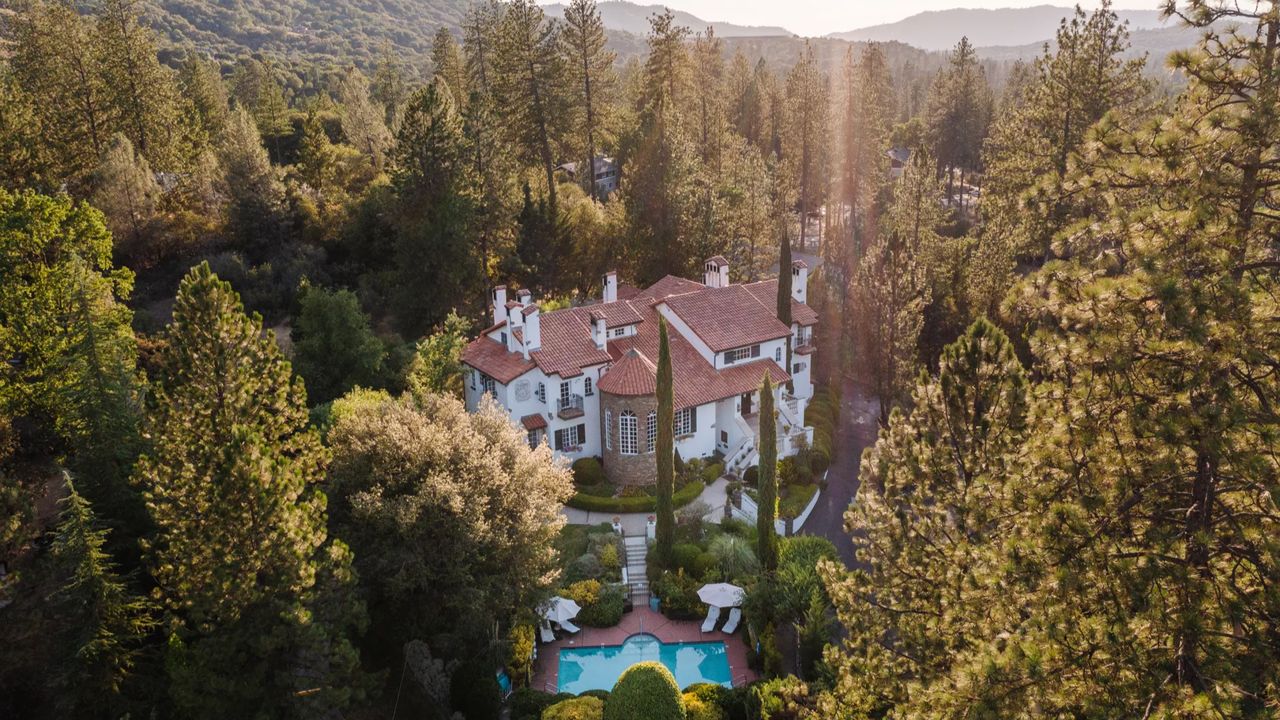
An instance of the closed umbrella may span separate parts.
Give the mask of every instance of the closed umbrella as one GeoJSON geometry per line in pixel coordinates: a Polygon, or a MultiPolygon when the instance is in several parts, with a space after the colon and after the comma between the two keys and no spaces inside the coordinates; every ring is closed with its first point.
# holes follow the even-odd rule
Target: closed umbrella
{"type": "Polygon", "coordinates": [[[727,583],[713,583],[705,585],[699,589],[698,594],[701,601],[712,606],[722,608],[738,607],[742,604],[744,591],[741,587],[727,583]]]}
{"type": "Polygon", "coordinates": [[[581,610],[580,606],[572,600],[557,596],[551,599],[542,609],[542,617],[553,622],[562,623],[571,620],[578,615],[581,610]]]}

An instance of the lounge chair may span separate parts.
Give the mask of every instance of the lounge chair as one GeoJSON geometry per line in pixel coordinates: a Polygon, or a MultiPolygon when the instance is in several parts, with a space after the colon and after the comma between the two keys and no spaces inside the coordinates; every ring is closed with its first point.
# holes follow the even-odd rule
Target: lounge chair
{"type": "Polygon", "coordinates": [[[721,608],[709,604],[708,614],[701,627],[701,632],[705,633],[712,632],[720,618],[721,608]]]}
{"type": "Polygon", "coordinates": [[[555,637],[549,622],[543,621],[539,626],[539,632],[541,641],[545,644],[554,643],[555,637]]]}
{"type": "Polygon", "coordinates": [[[727,634],[732,634],[736,629],[740,623],[742,615],[741,608],[735,607],[730,610],[727,622],[726,622],[721,631],[727,634]]]}
{"type": "Polygon", "coordinates": [[[570,634],[577,634],[581,629],[567,620],[564,620],[559,622],[561,629],[570,634]]]}

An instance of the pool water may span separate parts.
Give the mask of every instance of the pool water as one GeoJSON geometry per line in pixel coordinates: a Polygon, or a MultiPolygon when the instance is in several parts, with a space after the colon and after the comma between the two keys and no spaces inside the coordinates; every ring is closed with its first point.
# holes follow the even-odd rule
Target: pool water
{"type": "Polygon", "coordinates": [[[565,648],[560,650],[558,682],[558,692],[579,693],[594,689],[611,690],[619,676],[631,665],[646,661],[659,661],[669,669],[682,689],[696,683],[715,683],[728,687],[732,682],[726,647],[723,641],[666,644],[649,634],[633,635],[621,645],[591,648],[565,648]]]}

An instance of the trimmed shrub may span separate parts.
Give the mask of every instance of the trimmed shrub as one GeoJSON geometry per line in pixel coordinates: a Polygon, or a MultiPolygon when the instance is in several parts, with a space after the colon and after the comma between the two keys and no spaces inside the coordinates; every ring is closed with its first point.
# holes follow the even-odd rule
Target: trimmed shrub
{"type": "Polygon", "coordinates": [[[650,661],[636,664],[627,669],[619,678],[605,704],[603,720],[688,720],[681,692],[674,678],[666,667],[659,663],[650,661]]]}
{"type": "Polygon", "coordinates": [[[687,720],[725,720],[725,713],[715,704],[704,700],[695,694],[687,692],[682,695],[686,710],[687,720]]]}
{"type": "Polygon", "coordinates": [[[600,594],[602,586],[597,580],[586,580],[573,583],[562,590],[560,595],[575,602],[584,607],[596,601],[600,594]]]}
{"type": "Polygon", "coordinates": [[[602,701],[607,700],[610,694],[609,690],[597,689],[592,689],[580,693],[578,697],[593,697],[601,699],[602,701]]]}
{"type": "Polygon", "coordinates": [[[810,450],[810,465],[812,472],[815,477],[820,477],[830,467],[831,459],[828,449],[817,447],[815,442],[815,447],[810,450]]]}
{"type": "Polygon", "coordinates": [[[705,486],[700,480],[693,480],[676,491],[673,495],[673,506],[678,508],[688,504],[700,496],[705,486]]]}
{"type": "Polygon", "coordinates": [[[589,486],[599,485],[606,482],[605,474],[599,461],[593,457],[584,457],[573,462],[571,467],[575,484],[589,486]]]}
{"type": "Polygon", "coordinates": [[[606,571],[617,571],[621,568],[619,555],[616,544],[611,543],[600,548],[599,559],[602,566],[606,571]]]}
{"type": "Polygon", "coordinates": [[[742,478],[743,484],[748,487],[756,487],[758,482],[758,477],[759,473],[758,466],[751,466],[744,471],[742,478]]]}
{"type": "Polygon", "coordinates": [[[570,693],[564,693],[554,694],[528,688],[521,688],[514,691],[509,702],[511,720],[539,720],[545,709],[561,701],[575,697],[570,693]]]}
{"type": "Polygon", "coordinates": [[[698,557],[702,551],[698,545],[690,543],[676,544],[672,549],[672,556],[674,567],[684,570],[687,574],[693,574],[693,569],[698,557]]]}
{"type": "Polygon", "coordinates": [[[586,696],[562,701],[545,709],[541,716],[541,720],[601,720],[603,716],[604,701],[596,697],[586,696]]]}
{"type": "Polygon", "coordinates": [[[702,470],[701,477],[704,483],[709,485],[718,480],[724,471],[722,463],[711,463],[702,470]]]}
{"type": "Polygon", "coordinates": [[[600,628],[616,626],[621,620],[624,610],[625,598],[621,589],[614,586],[607,586],[600,590],[593,601],[582,606],[582,610],[575,619],[581,625],[600,628]]]}
{"type": "Polygon", "coordinates": [[[568,573],[569,579],[589,580],[593,580],[600,577],[603,573],[603,567],[600,561],[594,554],[586,553],[574,560],[568,569],[568,573]]]}
{"type": "Polygon", "coordinates": [[[754,540],[753,536],[755,531],[754,527],[745,521],[737,518],[728,518],[720,522],[720,527],[723,532],[750,540],[754,540]]]}
{"type": "Polygon", "coordinates": [[[697,557],[691,569],[691,573],[698,578],[706,581],[710,581],[709,574],[713,572],[718,572],[720,567],[719,560],[715,555],[707,551],[703,551],[697,557]]]}
{"type": "MultiPolygon", "coordinates": [[[[566,503],[569,507],[593,512],[624,513],[653,512],[656,508],[656,498],[642,491],[641,495],[630,497],[605,497],[579,492],[572,496],[566,503]]],[[[691,502],[699,496],[705,487],[699,479],[681,487],[673,495],[673,507],[680,507],[691,502]]]]}
{"type": "Polygon", "coordinates": [[[535,645],[535,634],[534,627],[529,624],[514,625],[509,634],[510,650],[507,665],[508,671],[515,685],[523,685],[527,679],[532,668],[532,657],[535,645]]]}

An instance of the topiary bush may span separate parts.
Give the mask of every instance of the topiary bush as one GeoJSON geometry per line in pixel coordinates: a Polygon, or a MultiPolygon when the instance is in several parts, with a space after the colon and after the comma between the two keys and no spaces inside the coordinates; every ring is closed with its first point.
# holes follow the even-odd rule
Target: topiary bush
{"type": "Polygon", "coordinates": [[[685,692],[682,697],[685,705],[687,720],[725,720],[725,713],[716,704],[704,700],[694,693],[685,692]]]}
{"type": "Polygon", "coordinates": [[[579,697],[593,697],[601,699],[602,701],[607,700],[610,694],[609,690],[597,689],[591,689],[583,692],[579,694],[579,697]]]}
{"type": "Polygon", "coordinates": [[[687,715],[680,689],[670,671],[660,663],[650,661],[635,664],[622,673],[605,703],[603,720],[687,720],[687,715]]]}
{"type": "Polygon", "coordinates": [[[720,463],[711,463],[701,470],[701,478],[705,484],[710,485],[720,478],[724,471],[724,466],[720,463]]]}
{"type": "Polygon", "coordinates": [[[759,473],[758,466],[751,466],[744,471],[742,478],[743,484],[748,487],[757,487],[758,483],[758,477],[759,473]]]}
{"type": "Polygon", "coordinates": [[[562,701],[545,709],[541,716],[541,720],[601,720],[603,716],[604,701],[596,697],[586,696],[562,701]]]}
{"type": "Polygon", "coordinates": [[[624,610],[625,598],[621,589],[615,586],[607,586],[600,590],[593,601],[584,605],[575,620],[578,624],[590,627],[602,628],[615,626],[621,621],[624,610]]]}
{"type": "Polygon", "coordinates": [[[599,460],[593,457],[584,457],[573,462],[571,467],[575,484],[582,486],[593,486],[602,484],[606,482],[605,474],[599,460]]]}
{"type": "Polygon", "coordinates": [[[542,716],[543,711],[550,706],[567,699],[573,699],[573,695],[569,693],[554,694],[528,688],[522,688],[516,690],[512,695],[508,704],[511,720],[539,720],[542,716]]]}

